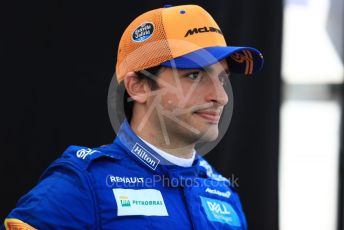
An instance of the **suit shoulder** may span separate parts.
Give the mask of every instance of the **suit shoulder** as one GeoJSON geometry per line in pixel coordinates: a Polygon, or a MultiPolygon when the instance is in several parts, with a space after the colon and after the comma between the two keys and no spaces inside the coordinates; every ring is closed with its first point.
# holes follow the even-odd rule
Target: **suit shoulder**
{"type": "Polygon", "coordinates": [[[213,180],[218,181],[222,181],[228,183],[229,186],[230,182],[227,178],[226,178],[221,175],[217,170],[206,161],[203,157],[199,156],[198,155],[199,165],[199,166],[203,168],[205,171],[208,177],[213,180]]]}
{"type": "Polygon", "coordinates": [[[68,164],[82,170],[86,170],[94,161],[98,159],[103,158],[110,161],[118,161],[126,157],[124,153],[118,146],[112,144],[106,145],[94,148],[73,145],[68,147],[64,152],[61,157],[56,160],[53,164],[68,164]]]}

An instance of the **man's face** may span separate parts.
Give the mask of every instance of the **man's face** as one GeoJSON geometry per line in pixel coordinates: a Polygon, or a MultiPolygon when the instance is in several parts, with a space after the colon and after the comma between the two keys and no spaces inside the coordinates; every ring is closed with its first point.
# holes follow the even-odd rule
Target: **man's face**
{"type": "Polygon", "coordinates": [[[163,68],[156,79],[159,89],[151,92],[152,96],[147,100],[147,112],[150,113],[149,119],[151,124],[160,129],[166,141],[179,139],[186,143],[192,143],[215,140],[219,134],[218,125],[223,108],[228,103],[228,97],[224,89],[224,83],[228,77],[228,63],[224,60],[203,69],[179,69],[163,68]],[[154,111],[149,112],[150,109],[154,111]]]}

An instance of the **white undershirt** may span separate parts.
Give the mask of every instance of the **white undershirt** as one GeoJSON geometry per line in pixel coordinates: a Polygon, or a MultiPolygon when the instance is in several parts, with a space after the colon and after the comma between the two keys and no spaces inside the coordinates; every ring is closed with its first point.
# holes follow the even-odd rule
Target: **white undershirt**
{"type": "Polygon", "coordinates": [[[172,163],[179,166],[184,167],[189,167],[192,165],[195,158],[196,151],[193,148],[192,157],[190,158],[183,158],[177,157],[162,150],[158,148],[146,141],[139,137],[141,140],[153,150],[159,154],[162,157],[172,163]]]}

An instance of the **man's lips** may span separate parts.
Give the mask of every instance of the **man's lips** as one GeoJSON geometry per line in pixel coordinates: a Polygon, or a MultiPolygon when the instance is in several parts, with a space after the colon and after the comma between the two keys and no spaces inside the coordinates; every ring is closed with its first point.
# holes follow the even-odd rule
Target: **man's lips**
{"type": "Polygon", "coordinates": [[[212,123],[217,124],[219,122],[220,118],[220,116],[221,116],[219,112],[211,111],[197,111],[194,113],[201,117],[212,123]]]}

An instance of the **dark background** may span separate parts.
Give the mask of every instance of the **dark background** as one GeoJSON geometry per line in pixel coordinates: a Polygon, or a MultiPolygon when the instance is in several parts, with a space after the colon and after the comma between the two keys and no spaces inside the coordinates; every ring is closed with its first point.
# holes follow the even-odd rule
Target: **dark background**
{"type": "Polygon", "coordinates": [[[26,1],[14,1],[0,4],[0,28],[1,124],[0,134],[1,158],[0,169],[1,183],[0,220],[4,219],[20,197],[36,184],[40,175],[50,162],[57,158],[67,146],[72,144],[92,147],[112,142],[115,136],[107,113],[107,97],[108,89],[114,70],[119,39],[126,26],[138,15],[148,10],[161,7],[165,4],[184,4],[195,3],[202,6],[213,16],[220,26],[229,44],[253,46],[261,50],[265,58],[265,67],[260,73],[248,78],[232,77],[232,84],[234,95],[234,113],[229,130],[220,144],[206,158],[226,177],[238,177],[239,191],[250,229],[278,230],[278,165],[279,113],[281,80],[280,76],[282,19],[282,0],[253,0],[179,1],[101,1],[90,3],[82,1],[50,1],[38,2],[26,1]]]}

